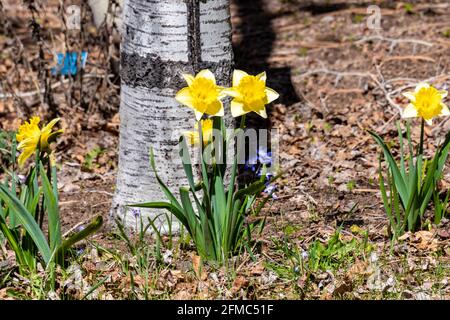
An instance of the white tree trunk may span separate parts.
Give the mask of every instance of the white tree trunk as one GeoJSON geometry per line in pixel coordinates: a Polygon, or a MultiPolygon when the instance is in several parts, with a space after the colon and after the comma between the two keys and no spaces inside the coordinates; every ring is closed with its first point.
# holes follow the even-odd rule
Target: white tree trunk
{"type": "MultiPolygon", "coordinates": [[[[117,187],[112,210],[113,216],[124,220],[125,224],[131,227],[135,225],[135,218],[125,205],[138,202],[157,201],[167,201],[156,180],[149,163],[149,149],[153,146],[159,175],[169,188],[177,194],[180,186],[187,184],[178,154],[177,146],[179,135],[186,130],[192,130],[195,120],[193,111],[186,107],[180,106],[174,99],[176,92],[186,85],[181,75],[183,73],[195,73],[204,68],[209,68],[215,75],[220,85],[229,85],[231,73],[232,54],[229,0],[209,0],[201,2],[196,0],[125,0],[123,4],[123,23],[121,52],[122,82],[121,88],[119,165],[117,180],[117,187]]],[[[146,224],[148,217],[154,217],[162,212],[153,210],[140,210],[146,224]]],[[[158,224],[163,227],[166,222],[163,218],[158,224]]]]}

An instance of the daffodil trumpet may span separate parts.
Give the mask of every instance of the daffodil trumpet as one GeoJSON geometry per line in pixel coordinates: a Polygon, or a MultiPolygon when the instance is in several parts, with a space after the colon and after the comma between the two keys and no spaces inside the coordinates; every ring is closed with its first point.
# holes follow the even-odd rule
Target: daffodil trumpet
{"type": "Polygon", "coordinates": [[[202,136],[203,146],[205,146],[210,142],[212,141],[213,131],[213,119],[203,119],[195,123],[194,127],[194,131],[189,131],[185,132],[185,135],[188,140],[190,145],[194,146],[199,144],[200,139],[200,135],[202,136]]]}
{"type": "Polygon", "coordinates": [[[419,154],[423,154],[424,124],[433,125],[433,118],[441,116],[449,116],[450,112],[448,107],[443,101],[448,94],[448,92],[444,90],[439,90],[427,83],[419,83],[413,92],[406,92],[402,94],[411,101],[402,112],[402,118],[408,118],[421,117],[421,128],[420,141],[418,151],[419,154]]]}
{"type": "Polygon", "coordinates": [[[16,135],[16,139],[19,143],[17,148],[21,153],[18,158],[19,167],[22,167],[28,158],[37,152],[39,153],[44,152],[49,154],[51,153],[50,144],[55,141],[58,136],[64,132],[61,130],[53,131],[53,127],[61,119],[57,118],[52,120],[46,125],[41,128],[39,127],[40,119],[39,117],[33,117],[28,121],[26,121],[20,126],[16,135]]]}
{"type": "Polygon", "coordinates": [[[195,113],[196,120],[199,121],[204,114],[212,116],[224,116],[224,108],[221,99],[225,98],[225,94],[223,92],[223,87],[217,85],[214,74],[208,70],[202,70],[196,75],[184,74],[182,75],[188,86],[183,88],[177,92],[175,98],[179,103],[192,109],[195,113]]]}
{"type": "Polygon", "coordinates": [[[241,70],[233,70],[232,87],[224,90],[225,93],[233,98],[231,102],[231,112],[233,117],[238,117],[246,114],[250,112],[254,112],[264,118],[267,118],[266,105],[278,99],[279,95],[276,91],[266,86],[266,81],[267,77],[265,71],[255,76],[249,74],[241,70]]]}

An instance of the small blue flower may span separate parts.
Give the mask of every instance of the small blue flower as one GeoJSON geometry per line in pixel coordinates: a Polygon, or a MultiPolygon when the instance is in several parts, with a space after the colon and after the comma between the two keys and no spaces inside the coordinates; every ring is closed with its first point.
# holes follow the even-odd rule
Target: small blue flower
{"type": "Polygon", "coordinates": [[[309,256],[308,252],[306,251],[302,251],[301,256],[303,260],[307,260],[309,256]]]}
{"type": "Polygon", "coordinates": [[[27,179],[28,178],[24,175],[20,175],[20,174],[17,176],[20,184],[25,184],[27,179]]]}
{"type": "Polygon", "coordinates": [[[261,164],[270,165],[272,162],[272,152],[267,150],[260,147],[258,149],[258,159],[261,164]]]}
{"type": "Polygon", "coordinates": [[[84,249],[82,248],[76,250],[76,255],[79,256],[84,253],[84,249]]]}
{"type": "Polygon", "coordinates": [[[246,164],[245,162],[244,169],[245,171],[249,171],[256,172],[257,168],[257,165],[255,164],[250,164],[247,162],[246,164]]]}
{"type": "MultiPolygon", "coordinates": [[[[274,178],[274,174],[272,172],[268,171],[267,171],[265,176],[267,181],[270,181],[273,176],[274,178]]],[[[261,177],[263,173],[262,170],[263,172],[262,168],[260,168],[257,173],[258,177],[261,177]]]]}
{"type": "Polygon", "coordinates": [[[274,194],[272,193],[276,190],[276,186],[274,185],[268,185],[264,190],[264,192],[270,195],[270,194],[274,194]]]}
{"type": "Polygon", "coordinates": [[[141,213],[140,209],[136,208],[132,208],[131,211],[133,215],[135,218],[139,218],[141,214],[141,213]]]}

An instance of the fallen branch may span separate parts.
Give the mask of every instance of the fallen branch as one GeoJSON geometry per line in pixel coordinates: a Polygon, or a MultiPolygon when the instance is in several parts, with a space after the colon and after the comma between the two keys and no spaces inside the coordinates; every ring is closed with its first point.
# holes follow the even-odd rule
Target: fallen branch
{"type": "MultiPolygon", "coordinates": [[[[375,35],[373,36],[365,37],[355,42],[355,44],[361,44],[367,42],[376,41],[374,40],[389,42],[391,43],[389,50],[389,54],[390,53],[394,50],[395,46],[401,43],[407,43],[417,45],[421,45],[425,46],[430,47],[434,46],[434,44],[426,41],[415,39],[400,39],[385,37],[381,35],[375,35]]],[[[414,51],[415,53],[415,49],[414,47],[414,51]]]]}

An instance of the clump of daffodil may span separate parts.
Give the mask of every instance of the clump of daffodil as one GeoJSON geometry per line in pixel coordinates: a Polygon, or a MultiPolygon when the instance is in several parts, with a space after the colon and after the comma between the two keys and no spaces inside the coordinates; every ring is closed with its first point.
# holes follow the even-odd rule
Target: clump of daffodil
{"type": "Polygon", "coordinates": [[[197,121],[199,121],[202,117],[204,113],[212,116],[224,116],[224,110],[221,99],[225,97],[223,93],[223,87],[217,86],[214,74],[208,70],[201,70],[195,77],[189,74],[182,74],[189,87],[182,88],[176,95],[175,99],[180,103],[194,110],[197,121]]]}
{"type": "MultiPolygon", "coordinates": [[[[205,146],[212,140],[213,126],[213,121],[210,119],[203,119],[199,122],[201,122],[203,145],[205,146]]],[[[199,145],[199,141],[198,122],[196,122],[194,127],[195,131],[189,131],[185,132],[185,136],[187,137],[188,141],[191,145],[199,145]]]]}
{"type": "Polygon", "coordinates": [[[426,227],[429,223],[426,213],[429,209],[431,202],[434,213],[434,222],[437,226],[446,213],[449,199],[448,194],[444,201],[439,196],[441,192],[440,185],[450,148],[450,133],[447,133],[446,138],[436,151],[432,158],[427,157],[424,152],[424,144],[425,136],[424,123],[431,124],[434,117],[450,115],[450,111],[443,101],[447,95],[447,91],[437,89],[426,83],[419,83],[413,92],[407,92],[402,94],[411,101],[402,113],[402,118],[410,118],[417,117],[422,118],[420,132],[420,139],[415,150],[411,137],[410,121],[406,121],[406,136],[407,148],[404,148],[404,140],[403,131],[400,122],[397,122],[397,129],[399,137],[400,153],[400,159],[395,158],[388,145],[375,131],[368,131],[381,148],[387,166],[386,171],[383,175],[381,159],[379,166],[379,176],[381,196],[390,224],[389,232],[394,238],[398,238],[406,231],[414,232],[421,228],[426,227]]]}
{"type": "Polygon", "coordinates": [[[36,150],[42,151],[49,152],[49,145],[57,136],[63,132],[63,130],[59,130],[55,131],[52,130],[54,126],[60,119],[58,118],[54,119],[51,121],[41,129],[39,128],[40,118],[38,117],[32,117],[28,122],[26,121],[20,126],[17,133],[16,138],[19,143],[17,149],[22,151],[18,159],[19,166],[23,166],[26,160],[36,152],[36,150]]]}
{"type": "Polygon", "coordinates": [[[246,114],[250,112],[254,112],[266,119],[267,115],[265,106],[278,98],[279,94],[272,89],[266,86],[266,73],[263,72],[255,76],[247,74],[246,72],[239,70],[233,70],[232,88],[225,89],[225,93],[233,97],[231,104],[231,112],[233,117],[237,117],[246,114]]]}
{"type": "Polygon", "coordinates": [[[444,104],[443,99],[449,94],[444,90],[441,91],[426,83],[419,83],[416,87],[414,92],[407,92],[402,94],[410,100],[410,104],[405,108],[402,114],[402,118],[422,117],[427,124],[431,125],[433,117],[450,115],[448,107],[444,104]]]}

